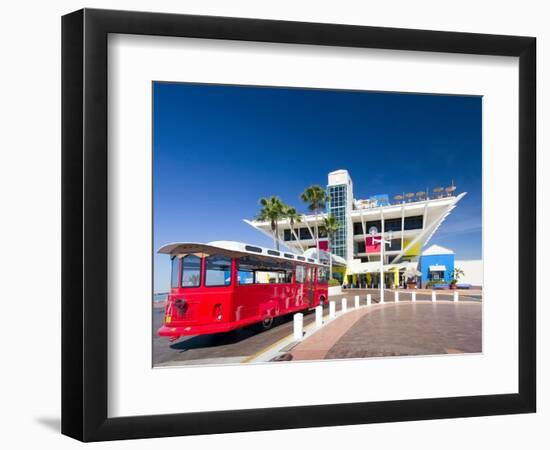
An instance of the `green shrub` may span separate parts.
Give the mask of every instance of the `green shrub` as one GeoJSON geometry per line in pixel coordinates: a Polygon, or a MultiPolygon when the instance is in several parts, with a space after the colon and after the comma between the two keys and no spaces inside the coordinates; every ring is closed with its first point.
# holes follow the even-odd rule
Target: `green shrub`
{"type": "Polygon", "coordinates": [[[330,279],[329,282],[329,286],[340,286],[340,282],[336,279],[330,279]]]}

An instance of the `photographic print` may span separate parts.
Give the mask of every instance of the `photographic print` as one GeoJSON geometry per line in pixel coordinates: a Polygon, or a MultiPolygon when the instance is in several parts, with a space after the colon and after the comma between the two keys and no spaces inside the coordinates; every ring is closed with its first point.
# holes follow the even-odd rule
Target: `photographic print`
{"type": "Polygon", "coordinates": [[[358,358],[469,354],[482,352],[483,263],[482,254],[482,97],[472,96],[162,82],[153,82],[153,326],[153,367],[296,362],[358,358]]]}
{"type": "Polygon", "coordinates": [[[536,411],[536,41],[535,37],[130,11],[83,9],[62,17],[62,434],[84,441],[113,440],[529,413],[536,411]],[[233,388],[205,397],[204,391],[230,376],[233,388]],[[258,395],[266,386],[285,385],[284,395],[258,395]],[[327,380],[376,380],[376,384],[340,383],[327,390],[327,380]]]}

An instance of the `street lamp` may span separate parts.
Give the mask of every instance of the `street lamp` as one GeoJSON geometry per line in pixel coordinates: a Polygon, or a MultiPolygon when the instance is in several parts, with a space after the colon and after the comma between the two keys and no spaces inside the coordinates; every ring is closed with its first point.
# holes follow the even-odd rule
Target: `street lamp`
{"type": "Polygon", "coordinates": [[[384,272],[383,268],[384,262],[384,252],[386,244],[390,244],[393,236],[393,231],[388,232],[388,240],[384,240],[384,234],[380,232],[380,238],[376,238],[375,236],[377,233],[378,229],[374,226],[370,228],[369,232],[371,236],[373,244],[380,243],[380,303],[384,303],[384,272]]]}

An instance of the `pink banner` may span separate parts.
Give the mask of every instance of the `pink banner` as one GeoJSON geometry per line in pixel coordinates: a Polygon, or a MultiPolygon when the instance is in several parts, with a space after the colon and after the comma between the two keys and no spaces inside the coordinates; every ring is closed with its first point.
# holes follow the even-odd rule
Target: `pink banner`
{"type": "Polygon", "coordinates": [[[365,249],[366,253],[375,253],[380,252],[380,243],[378,242],[373,242],[373,238],[368,236],[365,240],[365,249]]]}
{"type": "Polygon", "coordinates": [[[319,243],[319,249],[324,251],[328,251],[328,240],[320,240],[319,243]]]}

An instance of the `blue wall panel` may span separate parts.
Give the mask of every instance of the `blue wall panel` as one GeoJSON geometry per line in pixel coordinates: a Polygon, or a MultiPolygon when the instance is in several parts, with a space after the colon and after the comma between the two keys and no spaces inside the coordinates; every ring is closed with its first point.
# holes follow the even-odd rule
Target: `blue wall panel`
{"type": "Polygon", "coordinates": [[[429,267],[433,265],[443,265],[447,268],[444,275],[444,279],[440,282],[449,284],[453,276],[454,266],[454,254],[444,254],[442,255],[422,255],[420,258],[419,269],[422,273],[422,287],[425,286],[429,279],[429,267]]]}

